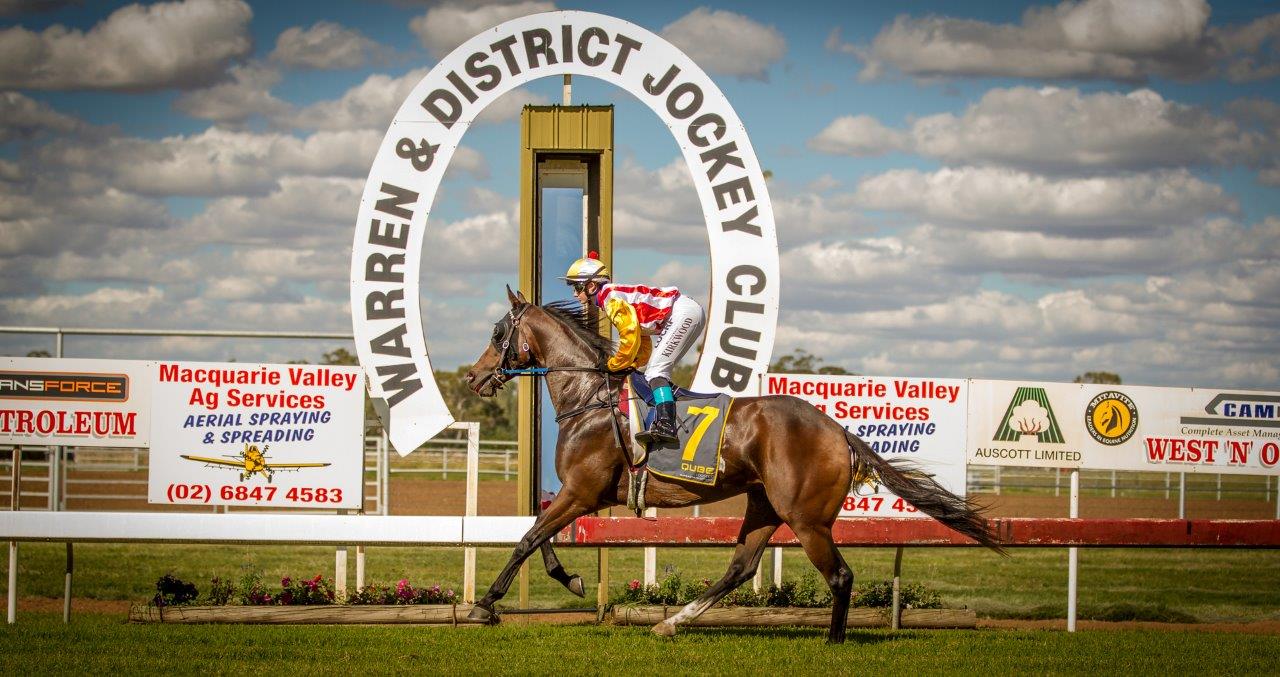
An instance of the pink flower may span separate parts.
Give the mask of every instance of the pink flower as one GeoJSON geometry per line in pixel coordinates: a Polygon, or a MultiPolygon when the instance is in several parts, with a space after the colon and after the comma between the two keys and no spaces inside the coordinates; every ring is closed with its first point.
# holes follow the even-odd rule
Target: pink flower
{"type": "Polygon", "coordinates": [[[641,586],[640,580],[634,579],[629,582],[628,586],[630,590],[638,590],[641,586]]]}
{"type": "Polygon", "coordinates": [[[281,579],[281,586],[285,588],[290,587],[292,582],[290,577],[286,576],[281,579]]]}

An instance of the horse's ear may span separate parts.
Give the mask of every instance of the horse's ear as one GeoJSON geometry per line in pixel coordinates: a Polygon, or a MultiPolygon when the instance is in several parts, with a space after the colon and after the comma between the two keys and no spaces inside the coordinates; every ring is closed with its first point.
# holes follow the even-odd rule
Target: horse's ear
{"type": "Polygon", "coordinates": [[[506,289],[509,301],[514,309],[515,308],[528,302],[522,293],[518,291],[513,292],[509,285],[507,284],[506,289]]]}

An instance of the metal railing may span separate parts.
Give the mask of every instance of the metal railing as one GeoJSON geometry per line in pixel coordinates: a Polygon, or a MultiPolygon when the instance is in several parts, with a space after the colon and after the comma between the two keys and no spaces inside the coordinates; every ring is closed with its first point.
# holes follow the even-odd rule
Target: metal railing
{"type": "MultiPolygon", "coordinates": [[[[33,499],[43,499],[47,510],[65,510],[69,500],[75,505],[88,501],[127,504],[146,500],[148,453],[146,449],[118,449],[78,447],[23,446],[21,495],[29,508],[33,499]],[[60,473],[51,472],[58,466],[58,453],[63,454],[60,473]],[[55,486],[54,477],[61,478],[61,486],[55,486]],[[121,474],[138,476],[121,478],[121,474]]],[[[365,440],[365,502],[371,514],[387,514],[393,476],[437,476],[442,479],[461,479],[466,473],[466,439],[436,439],[403,459],[391,451],[383,435],[368,435],[365,440]]],[[[514,442],[482,441],[479,455],[481,476],[509,480],[517,475],[516,446],[514,442]]],[[[0,459],[0,473],[12,476],[12,460],[7,457],[0,459]]],[[[10,488],[6,485],[0,488],[0,503],[9,504],[10,488]]]]}

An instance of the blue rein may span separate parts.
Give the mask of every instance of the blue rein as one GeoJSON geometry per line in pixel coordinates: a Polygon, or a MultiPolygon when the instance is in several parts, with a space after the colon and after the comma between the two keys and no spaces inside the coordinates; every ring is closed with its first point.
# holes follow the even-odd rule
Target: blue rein
{"type": "Polygon", "coordinates": [[[503,369],[499,370],[503,375],[512,376],[543,376],[547,374],[550,369],[543,367],[530,367],[532,368],[512,369],[503,369]]]}

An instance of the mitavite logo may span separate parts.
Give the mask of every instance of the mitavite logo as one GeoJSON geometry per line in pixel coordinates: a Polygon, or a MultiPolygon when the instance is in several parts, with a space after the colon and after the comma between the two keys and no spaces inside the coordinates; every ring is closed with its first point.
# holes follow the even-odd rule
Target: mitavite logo
{"type": "Polygon", "coordinates": [[[0,372],[0,398],[13,399],[41,399],[89,401],[127,401],[129,397],[129,376],[122,374],[34,372],[0,372]]]}
{"type": "Polygon", "coordinates": [[[1044,389],[1035,387],[1018,387],[1011,399],[993,440],[1009,442],[1019,441],[1024,435],[1035,435],[1038,442],[1061,444],[1065,441],[1044,389]]]}
{"type": "Polygon", "coordinates": [[[1088,403],[1085,414],[1085,421],[1088,432],[1098,442],[1105,445],[1117,445],[1128,441],[1137,429],[1138,413],[1136,406],[1129,397],[1117,391],[1107,391],[1098,394],[1088,403]]]}

